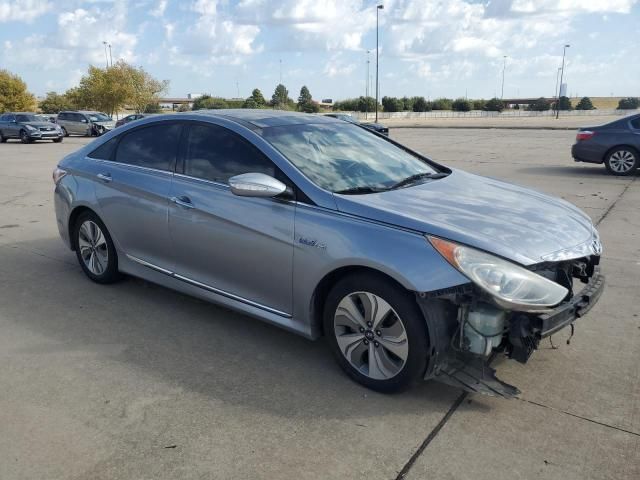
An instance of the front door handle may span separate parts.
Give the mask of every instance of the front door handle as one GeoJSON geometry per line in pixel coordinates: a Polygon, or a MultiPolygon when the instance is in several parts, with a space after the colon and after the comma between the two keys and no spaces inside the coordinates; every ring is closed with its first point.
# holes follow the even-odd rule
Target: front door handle
{"type": "Polygon", "coordinates": [[[194,206],[189,198],[185,196],[181,196],[179,197],[171,197],[170,200],[175,204],[189,209],[194,208],[194,206]]]}
{"type": "Polygon", "coordinates": [[[97,178],[107,183],[112,181],[112,178],[110,174],[108,173],[99,173],[98,175],[97,173],[97,178]]]}

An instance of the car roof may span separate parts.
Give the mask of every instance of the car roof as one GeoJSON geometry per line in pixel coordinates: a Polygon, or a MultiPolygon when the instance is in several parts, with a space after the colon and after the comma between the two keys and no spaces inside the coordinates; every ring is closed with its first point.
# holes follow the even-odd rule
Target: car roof
{"type": "Polygon", "coordinates": [[[278,126],[320,123],[335,123],[339,121],[330,117],[319,115],[288,111],[265,109],[218,109],[214,110],[200,110],[183,113],[188,114],[192,114],[211,117],[219,117],[227,119],[243,124],[249,124],[255,127],[262,128],[278,126]]]}

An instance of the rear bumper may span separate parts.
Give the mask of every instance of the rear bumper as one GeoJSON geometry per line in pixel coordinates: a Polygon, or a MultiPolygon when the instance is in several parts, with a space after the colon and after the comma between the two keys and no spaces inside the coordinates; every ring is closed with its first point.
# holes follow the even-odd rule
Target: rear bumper
{"type": "Polygon", "coordinates": [[[552,335],[558,331],[573,323],[577,319],[587,314],[592,307],[596,304],[604,290],[605,284],[605,276],[600,273],[599,267],[595,267],[594,273],[587,285],[569,301],[561,305],[552,311],[548,313],[537,316],[540,322],[538,338],[545,338],[552,335]]]}
{"type": "Polygon", "coordinates": [[[584,142],[576,143],[572,146],[571,152],[572,156],[576,162],[597,163],[599,164],[603,162],[605,151],[602,150],[602,148],[596,145],[591,146],[587,144],[587,141],[584,142]]]}

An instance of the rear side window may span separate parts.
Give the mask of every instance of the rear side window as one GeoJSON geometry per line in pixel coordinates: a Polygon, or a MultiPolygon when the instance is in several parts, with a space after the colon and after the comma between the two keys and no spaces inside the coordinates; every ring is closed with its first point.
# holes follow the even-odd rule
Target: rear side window
{"type": "Polygon", "coordinates": [[[276,167],[268,158],[247,141],[235,133],[223,127],[213,125],[193,124],[190,128],[186,144],[185,164],[184,171],[186,175],[222,183],[226,183],[230,177],[249,172],[264,173],[271,176],[276,176],[276,167]]]}
{"type": "Polygon", "coordinates": [[[178,122],[168,124],[159,124],[134,130],[124,135],[118,146],[115,158],[116,162],[167,171],[173,170],[175,160],[182,127],[178,122]]]}
{"type": "Polygon", "coordinates": [[[113,154],[117,144],[119,137],[115,137],[101,145],[95,150],[88,154],[88,157],[96,159],[109,160],[113,160],[113,154]]]}
{"type": "Polygon", "coordinates": [[[67,114],[65,113],[59,113],[57,117],[58,120],[66,120],[67,118],[67,114]]]}

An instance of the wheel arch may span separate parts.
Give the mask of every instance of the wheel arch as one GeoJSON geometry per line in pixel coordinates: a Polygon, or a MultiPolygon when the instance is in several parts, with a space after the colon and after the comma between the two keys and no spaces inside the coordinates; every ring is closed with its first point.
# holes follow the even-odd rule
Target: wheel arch
{"type": "Polygon", "coordinates": [[[90,212],[94,214],[100,218],[97,212],[91,208],[85,205],[78,205],[71,211],[69,215],[69,219],[67,225],[69,238],[70,242],[71,250],[76,251],[76,240],[73,234],[77,220],[80,215],[85,212],[90,212]]]}
{"type": "Polygon", "coordinates": [[[311,300],[310,312],[312,329],[316,331],[321,335],[324,335],[323,321],[324,307],[328,295],[333,285],[341,279],[349,275],[358,274],[368,274],[376,276],[390,282],[404,290],[409,291],[401,282],[389,274],[377,269],[371,267],[360,265],[350,265],[337,268],[327,273],[320,281],[314,290],[311,300]]]}
{"type": "Polygon", "coordinates": [[[612,147],[607,150],[603,156],[603,162],[607,162],[606,161],[610,154],[614,152],[616,150],[621,148],[625,148],[629,149],[634,152],[635,152],[636,155],[640,155],[639,149],[633,146],[633,145],[622,143],[624,144],[619,144],[612,147]]]}

